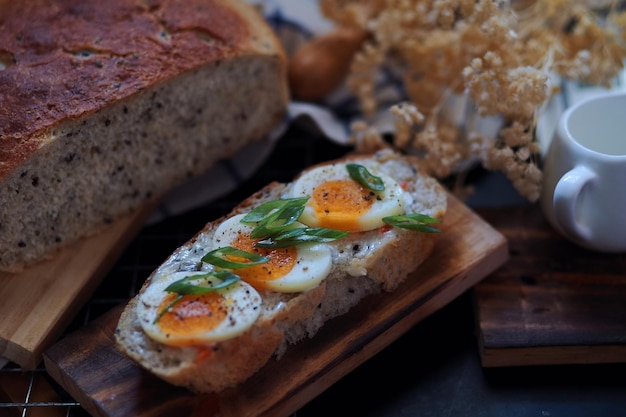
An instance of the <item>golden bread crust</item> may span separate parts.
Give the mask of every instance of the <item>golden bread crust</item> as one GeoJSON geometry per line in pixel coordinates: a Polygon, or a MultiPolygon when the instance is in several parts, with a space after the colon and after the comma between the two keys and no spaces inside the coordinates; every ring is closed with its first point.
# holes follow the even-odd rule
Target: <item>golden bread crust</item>
{"type": "Polygon", "coordinates": [[[242,0],[28,0],[0,3],[0,200],[0,271],[18,272],[37,262],[51,258],[61,249],[85,237],[101,232],[123,216],[162,198],[166,193],[191,178],[206,173],[217,161],[231,158],[246,145],[262,139],[284,120],[289,102],[285,53],[276,35],[256,8],[242,0]]]}
{"type": "Polygon", "coordinates": [[[5,67],[0,73],[0,179],[50,140],[49,130],[61,122],[78,119],[195,68],[239,55],[281,50],[277,40],[264,25],[254,24],[262,18],[238,2],[202,0],[164,0],[160,1],[118,0],[97,1],[69,0],[26,0],[10,2],[2,5],[0,21],[0,60],[5,67]],[[273,45],[269,48],[257,39],[273,45]]]}

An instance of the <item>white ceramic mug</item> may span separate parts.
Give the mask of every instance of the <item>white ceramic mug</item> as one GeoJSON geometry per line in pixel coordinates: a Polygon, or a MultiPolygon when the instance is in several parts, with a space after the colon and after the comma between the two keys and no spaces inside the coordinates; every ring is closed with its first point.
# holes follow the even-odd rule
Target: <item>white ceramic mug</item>
{"type": "Polygon", "coordinates": [[[626,92],[620,91],[592,97],[575,104],[562,114],[544,160],[543,170],[544,174],[541,202],[543,212],[555,229],[575,243],[590,249],[605,252],[626,252],[626,92]]]}

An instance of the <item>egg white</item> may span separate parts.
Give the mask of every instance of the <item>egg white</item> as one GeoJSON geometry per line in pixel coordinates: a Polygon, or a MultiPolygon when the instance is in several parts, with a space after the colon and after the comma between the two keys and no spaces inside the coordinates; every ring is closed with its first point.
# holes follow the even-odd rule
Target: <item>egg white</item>
{"type": "Polygon", "coordinates": [[[178,346],[215,342],[235,337],[245,332],[259,317],[261,309],[261,298],[258,292],[247,283],[239,281],[225,288],[214,290],[224,297],[221,307],[227,310],[226,318],[213,329],[200,329],[195,332],[184,334],[166,334],[156,320],[161,312],[161,305],[164,299],[170,293],[164,290],[167,286],[176,281],[189,276],[203,275],[207,272],[189,271],[187,272],[177,272],[166,276],[150,284],[140,296],[137,306],[137,313],[143,329],[151,338],[164,344],[178,346]]]}
{"type": "MultiPolygon", "coordinates": [[[[326,244],[318,243],[308,243],[295,246],[297,253],[294,268],[280,278],[264,281],[268,289],[279,292],[301,292],[315,287],[320,284],[329,273],[332,265],[332,258],[330,250],[326,244]]],[[[250,225],[241,223],[241,219],[246,215],[241,214],[232,217],[223,222],[216,230],[214,237],[214,247],[221,247],[230,246],[240,233],[248,234],[252,231],[254,227],[250,225]]],[[[295,227],[299,226],[304,227],[304,224],[296,223],[295,227]]],[[[236,269],[233,272],[237,273],[236,269]]]]}
{"type": "MultiPolygon", "coordinates": [[[[402,188],[395,179],[389,176],[377,171],[375,166],[365,165],[369,172],[373,175],[381,178],[385,186],[384,191],[374,191],[376,197],[368,211],[360,216],[356,212],[354,220],[358,223],[358,230],[351,231],[368,231],[384,226],[383,217],[406,214],[405,203],[406,199],[402,188]]],[[[352,180],[344,163],[316,167],[303,173],[300,177],[296,179],[289,193],[289,197],[293,198],[313,195],[314,190],[326,181],[341,180],[352,180]]],[[[300,219],[301,222],[313,227],[319,227],[321,223],[319,215],[309,201],[300,219]]]]}

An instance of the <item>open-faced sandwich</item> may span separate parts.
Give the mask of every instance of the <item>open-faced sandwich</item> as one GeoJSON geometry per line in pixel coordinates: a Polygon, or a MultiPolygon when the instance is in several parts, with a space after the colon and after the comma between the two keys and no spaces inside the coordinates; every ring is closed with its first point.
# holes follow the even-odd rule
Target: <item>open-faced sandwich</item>
{"type": "Polygon", "coordinates": [[[417,159],[387,149],[370,154],[356,154],[310,167],[288,183],[272,183],[249,197],[224,217],[209,223],[191,239],[168,257],[151,275],[123,311],[115,332],[116,343],[119,349],[147,370],[172,384],[185,387],[196,393],[216,392],[240,384],[260,369],[273,357],[279,360],[289,346],[315,335],[327,321],[345,313],[368,295],[394,290],[429,257],[446,211],[447,194],[437,181],[420,171],[417,159]]]}

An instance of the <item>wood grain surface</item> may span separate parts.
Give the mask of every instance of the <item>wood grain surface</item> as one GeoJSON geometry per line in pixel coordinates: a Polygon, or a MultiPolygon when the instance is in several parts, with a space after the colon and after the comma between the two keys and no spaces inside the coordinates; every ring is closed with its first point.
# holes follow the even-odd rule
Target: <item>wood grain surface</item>
{"type": "Polygon", "coordinates": [[[610,254],[593,252],[574,245],[560,236],[550,227],[539,206],[535,204],[505,209],[479,210],[480,214],[506,237],[510,247],[511,259],[495,273],[474,288],[482,364],[486,367],[558,364],[573,364],[626,362],[626,254],[610,254]]]}
{"type": "Polygon", "coordinates": [[[345,315],[328,322],[314,338],[292,346],[279,361],[272,360],[251,378],[239,387],[212,395],[198,396],[168,384],[147,373],[115,348],[113,334],[122,306],[111,311],[85,327],[65,337],[44,353],[44,362],[47,372],[93,415],[98,417],[206,416],[236,417],[255,416],[288,416],[361,364],[379,352],[423,319],[447,304],[505,263],[508,258],[508,246],[503,236],[462,203],[450,195],[448,212],[432,256],[395,291],[369,297],[345,315]]]}
{"type": "Polygon", "coordinates": [[[62,250],[51,260],[39,263],[16,274],[0,273],[0,352],[0,356],[19,365],[26,370],[32,370],[40,364],[42,359],[42,352],[59,338],[69,323],[91,295],[110,268],[133,238],[155,206],[150,205],[119,221],[103,232],[80,241],[62,250]]]}

